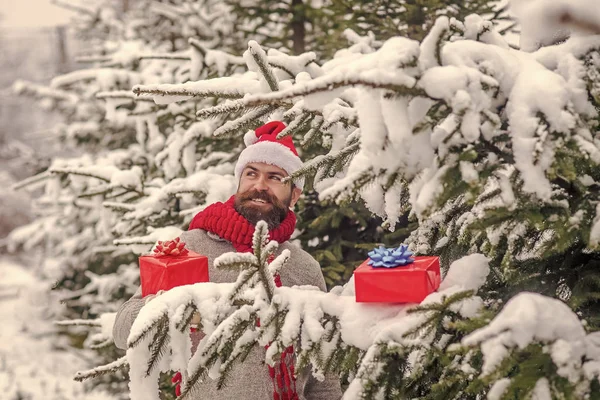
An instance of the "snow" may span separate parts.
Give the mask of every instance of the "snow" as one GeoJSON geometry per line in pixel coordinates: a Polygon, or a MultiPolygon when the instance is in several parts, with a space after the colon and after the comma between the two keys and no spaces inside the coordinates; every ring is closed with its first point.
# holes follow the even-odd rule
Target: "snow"
{"type": "MultiPolygon", "coordinates": [[[[335,199],[341,202],[351,194],[354,182],[366,176],[372,177],[371,183],[359,192],[370,211],[389,220],[391,230],[404,207],[379,187],[393,173],[399,171],[403,178],[410,181],[410,205],[421,220],[435,209],[435,201],[441,193],[443,180],[450,168],[458,164],[464,181],[474,185],[480,180],[477,166],[448,156],[450,149],[470,143],[476,143],[482,134],[487,141],[493,139],[504,120],[508,123],[516,166],[520,178],[524,180],[523,190],[548,202],[554,193],[547,175],[555,159],[556,149],[572,137],[585,152],[600,160],[600,154],[588,130],[578,128],[577,118],[572,109],[590,116],[596,115],[586,96],[583,67],[571,54],[582,54],[593,45],[589,38],[577,37],[551,50],[542,49],[536,54],[511,49],[493,30],[489,24],[473,15],[462,23],[441,18],[421,45],[408,39],[392,38],[379,48],[359,53],[341,53],[324,65],[318,75],[304,74],[293,85],[273,93],[249,94],[239,104],[251,105],[266,101],[302,98],[294,107],[322,108],[324,118],[335,119],[326,109],[344,96],[351,96],[355,102],[348,110],[356,110],[360,132],[360,149],[339,179],[321,178],[316,184],[321,199],[335,199]],[[451,107],[452,112],[436,126],[426,127],[417,135],[412,134],[413,129],[428,121],[427,113],[435,103],[434,98],[451,107]],[[407,104],[404,98],[386,99],[383,89],[388,84],[422,89],[428,97],[415,95],[407,104]],[[462,29],[467,40],[439,41],[451,24],[462,29]],[[418,66],[396,67],[418,59],[418,66]],[[496,114],[500,104],[506,104],[506,113],[496,114]],[[562,135],[564,139],[550,140],[550,135],[562,135]]],[[[503,199],[508,207],[514,206],[514,195],[511,180],[500,178],[503,199]]],[[[496,154],[489,154],[490,162],[496,154]]],[[[341,134],[348,136],[350,131],[341,134]]]]}
{"type": "Polygon", "coordinates": [[[132,90],[136,93],[144,95],[150,94],[157,104],[168,104],[174,102],[183,101],[195,96],[211,96],[211,93],[215,94],[219,93],[218,97],[231,98],[239,98],[243,97],[245,93],[256,93],[261,91],[261,87],[259,81],[255,79],[256,74],[252,72],[234,77],[226,77],[179,84],[134,85],[132,90]],[[153,95],[156,92],[160,94],[153,95]]]}
{"type": "Polygon", "coordinates": [[[590,245],[594,247],[600,245],[600,205],[599,203],[596,207],[596,214],[593,221],[592,227],[590,233],[590,245]]]}
{"type": "Polygon", "coordinates": [[[139,73],[134,72],[123,69],[123,70],[112,68],[93,68],[75,71],[53,78],[50,84],[50,87],[55,89],[62,88],[84,81],[96,80],[99,84],[101,91],[108,91],[112,89],[116,86],[116,82],[131,82],[134,84],[141,81],[141,77],[139,73]]]}
{"type": "Polygon", "coordinates": [[[491,373],[508,354],[509,349],[515,347],[522,349],[535,341],[554,343],[552,351],[553,360],[559,368],[559,374],[570,377],[574,373],[572,363],[581,363],[581,357],[584,351],[585,329],[576,314],[565,304],[561,301],[534,293],[522,292],[510,299],[500,313],[486,326],[472,333],[463,339],[462,344],[467,346],[480,345],[484,356],[483,375],[491,373]]]}
{"type": "Polygon", "coordinates": [[[6,258],[0,258],[0,318],[3,322],[0,327],[0,387],[3,399],[10,400],[26,399],[73,400],[112,400],[114,397],[100,390],[88,391],[85,385],[73,380],[75,372],[90,367],[91,355],[87,351],[75,350],[68,350],[69,344],[64,336],[58,336],[45,310],[46,305],[57,300],[48,296],[48,284],[37,279],[29,269],[6,258]]]}
{"type": "MultiPolygon", "coordinates": [[[[232,331],[231,327],[256,315],[268,326],[268,322],[285,311],[285,317],[277,337],[273,328],[256,327],[234,344],[233,354],[239,352],[243,346],[260,338],[260,345],[271,343],[265,362],[271,363],[277,347],[284,348],[301,339],[297,352],[310,351],[313,343],[323,342],[323,349],[334,350],[333,341],[340,339],[347,344],[368,351],[375,343],[391,341],[402,343],[431,340],[426,337],[411,339],[404,337],[404,333],[423,322],[427,315],[406,313],[415,305],[407,304],[377,304],[357,303],[353,295],[336,291],[327,294],[311,286],[300,286],[271,288],[274,292],[272,303],[266,302],[266,292],[258,282],[258,274],[254,274],[249,286],[238,295],[250,303],[237,308],[232,307],[230,292],[247,279],[246,272],[242,272],[235,284],[202,283],[178,287],[164,293],[144,306],[134,323],[128,340],[130,344],[142,337],[142,342],[127,351],[127,359],[131,366],[131,382],[130,386],[132,399],[157,399],[156,381],[158,370],[167,370],[171,367],[192,375],[197,368],[206,363],[211,348],[223,346],[232,331]],[[167,315],[170,321],[169,334],[180,337],[175,325],[183,318],[182,306],[192,303],[196,306],[202,318],[203,330],[206,336],[189,362],[180,357],[174,358],[165,354],[155,372],[145,377],[145,371],[149,355],[148,347],[144,343],[152,339],[152,334],[143,339],[143,333],[167,315]],[[338,318],[341,333],[328,341],[324,337],[327,331],[323,325],[322,317],[327,314],[338,318]],[[221,323],[216,322],[225,316],[221,323]]],[[[433,304],[441,302],[447,296],[466,290],[477,290],[484,282],[489,271],[488,259],[477,253],[457,261],[450,266],[449,279],[440,290],[429,295],[421,304],[433,304]]],[[[484,305],[480,298],[472,297],[454,305],[454,310],[468,317],[475,316],[484,305]]],[[[219,257],[214,264],[257,262],[253,254],[228,253],[219,257]]],[[[191,343],[182,339],[175,339],[171,336],[170,347],[175,355],[185,352],[191,343]]],[[[217,363],[208,374],[214,379],[218,378],[225,364],[217,363]]],[[[282,253],[268,269],[270,274],[275,273],[278,265],[288,257],[282,253]]],[[[319,376],[319,367],[315,365],[316,372],[319,376]]]]}
{"type": "Polygon", "coordinates": [[[547,378],[542,378],[537,381],[531,396],[532,400],[551,400],[553,396],[550,389],[550,384],[547,378]]]}
{"type": "MultiPolygon", "coordinates": [[[[513,0],[511,5],[522,24],[521,51],[510,47],[488,21],[471,14],[463,22],[441,17],[422,43],[398,36],[381,43],[370,33],[363,37],[348,29],[344,34],[351,44],[320,66],[313,52],[292,56],[274,48],[266,51],[254,40],[242,58],[211,47],[210,28],[228,18],[226,5],[203,11],[200,3],[151,3],[151,12],[169,21],[174,29],[201,37],[208,31],[207,41],[191,40],[189,49],[168,55],[139,40],[114,41],[101,50],[106,56],[94,67],[56,77],[48,87],[20,82],[14,90],[42,99],[48,108],[56,107],[70,116],[64,132],[73,141],[101,142],[90,153],[70,160],[55,159],[49,171],[28,181],[33,191],[42,181],[44,192],[37,205],[46,213],[58,210],[11,234],[8,246],[59,253],[62,258],[48,258],[40,265],[44,275],[60,280],[65,265],[81,269],[91,254],[108,253],[112,256],[146,252],[154,242],[179,236],[183,223],[210,203],[227,199],[235,190],[232,154],[198,146],[212,136],[239,134],[252,122],[282,118],[292,121],[285,134],[300,126],[310,127],[302,142],[323,146],[324,154],[306,163],[314,170],[320,199],[349,200],[357,196],[393,230],[403,212],[410,209],[420,226],[410,235],[411,246],[421,253],[437,253],[470,235],[469,228],[495,207],[517,208],[525,192],[533,201],[564,210],[571,228],[589,233],[589,247],[600,245],[600,205],[589,202],[577,210],[551,181],[558,152],[575,142],[582,156],[600,164],[600,148],[594,123],[598,113],[590,99],[599,93],[594,76],[599,56],[583,57],[598,46],[598,37],[586,36],[600,20],[600,13],[591,0],[513,0]],[[473,189],[483,189],[473,198],[474,190],[438,204],[448,182],[456,174],[473,189]],[[114,145],[115,131],[129,135],[138,142],[116,152],[103,149],[114,145]],[[318,170],[341,153],[352,159],[339,171],[318,170]],[[480,151],[481,144],[495,146],[500,134],[508,137],[497,152],[480,151]],[[152,56],[181,57],[177,62],[139,59],[152,56]],[[483,202],[478,200],[495,191],[500,194],[483,202]],[[538,48],[566,38],[572,36],[562,44],[538,48]],[[275,102],[279,108],[274,112],[268,102],[275,102]],[[434,242],[428,235],[439,230],[434,242]],[[194,115],[212,120],[196,121],[194,115]]],[[[156,398],[158,371],[171,369],[192,371],[206,361],[209,346],[222,349],[233,325],[259,317],[262,322],[286,312],[280,335],[266,329],[260,343],[276,342],[281,347],[300,340],[299,352],[306,352],[325,336],[324,314],[337,317],[341,331],[321,346],[326,356],[341,342],[366,352],[361,374],[371,366],[377,375],[377,344],[445,348],[449,336],[435,342],[430,331],[405,338],[406,333],[423,323],[426,314],[408,314],[414,305],[356,304],[353,283],[324,294],[310,287],[261,288],[255,276],[239,295],[249,304],[236,309],[227,300],[234,285],[201,284],[175,289],[144,306],[129,339],[134,340],[152,324],[167,316],[171,351],[146,378],[147,338],[126,356],[132,367],[131,382],[132,398],[156,398]],[[189,336],[176,329],[190,301],[200,309],[207,336],[191,361],[189,336]],[[265,292],[273,293],[273,304],[267,304],[265,292]]],[[[463,339],[464,346],[480,346],[484,359],[483,376],[489,375],[513,350],[544,342],[559,374],[576,383],[584,370],[588,379],[600,371],[599,337],[586,333],[582,321],[561,301],[523,292],[509,301],[494,321],[463,339]]],[[[102,315],[92,322],[101,330],[87,339],[86,345],[111,341],[113,313],[107,299],[120,284],[130,291],[136,270],[131,266],[121,266],[117,273],[107,276],[86,272],[90,284],[62,299],[75,300],[102,315]]],[[[430,306],[464,290],[479,291],[491,270],[483,254],[471,254],[452,263],[439,290],[422,301],[430,306]]],[[[542,232],[538,247],[522,249],[521,239],[532,227],[521,221],[510,221],[487,228],[470,241],[472,253],[482,245],[492,252],[505,238],[508,251],[518,250],[522,257],[538,255],[554,232],[542,232]]],[[[454,305],[452,310],[465,318],[476,317],[486,304],[475,295],[454,305]]],[[[125,26],[109,8],[99,8],[97,17],[110,31],[124,29],[135,38],[135,27],[125,26]]],[[[252,328],[234,344],[233,356],[258,338],[260,327],[252,328]]],[[[549,397],[549,380],[539,379],[532,396],[541,400],[549,397]]],[[[489,391],[488,398],[500,398],[511,381],[500,378],[489,391]]],[[[228,255],[215,262],[255,262],[250,255],[228,255]]],[[[361,394],[361,377],[350,384],[348,397],[361,394]]],[[[286,259],[286,254],[269,265],[268,272],[273,275],[286,259]]],[[[227,363],[217,363],[209,373],[217,378],[227,363]]],[[[585,175],[578,178],[583,185],[594,186],[594,178],[585,175]]],[[[270,346],[265,362],[272,362],[278,346],[270,346]]],[[[217,35],[235,35],[227,22],[217,35]]],[[[411,365],[418,366],[421,354],[410,353],[411,365]]],[[[559,213],[549,216],[545,222],[556,223],[559,213]]],[[[0,383],[12,384],[1,371],[0,383]]],[[[460,370],[476,371],[465,363],[460,370]]],[[[5,345],[2,351],[18,351],[5,345]]],[[[38,321],[39,329],[50,329],[38,321]]],[[[309,245],[318,246],[317,237],[309,245]]]]}
{"type": "Polygon", "coordinates": [[[512,381],[508,378],[502,378],[493,383],[493,384],[489,391],[487,396],[487,400],[501,400],[503,394],[512,381]]]}
{"type": "Polygon", "coordinates": [[[111,186],[118,186],[126,188],[130,188],[134,190],[141,191],[143,190],[142,186],[143,170],[138,166],[134,166],[131,170],[119,171],[113,174],[112,175],[110,181],[111,186]]]}
{"type": "Polygon", "coordinates": [[[470,183],[474,183],[478,181],[479,176],[477,171],[472,163],[464,161],[460,161],[459,166],[460,164],[460,170],[462,178],[465,182],[470,183]]]}
{"type": "Polygon", "coordinates": [[[541,45],[547,45],[564,38],[572,33],[586,34],[597,33],[600,26],[600,11],[595,0],[511,0],[510,5],[511,12],[522,24],[522,29],[520,37],[520,47],[525,51],[537,50],[541,45]]]}

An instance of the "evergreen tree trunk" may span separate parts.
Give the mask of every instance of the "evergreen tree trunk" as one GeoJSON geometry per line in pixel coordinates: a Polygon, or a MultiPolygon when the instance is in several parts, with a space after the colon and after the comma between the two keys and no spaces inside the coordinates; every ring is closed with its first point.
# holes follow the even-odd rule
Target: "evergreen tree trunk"
{"type": "Polygon", "coordinates": [[[65,26],[56,26],[57,50],[57,71],[60,73],[66,73],[68,70],[68,61],[66,30],[65,26]]]}
{"type": "Polygon", "coordinates": [[[294,54],[301,54],[305,52],[305,37],[306,31],[304,21],[305,23],[305,14],[302,0],[292,0],[292,11],[293,15],[291,24],[292,30],[292,37],[294,54]]]}

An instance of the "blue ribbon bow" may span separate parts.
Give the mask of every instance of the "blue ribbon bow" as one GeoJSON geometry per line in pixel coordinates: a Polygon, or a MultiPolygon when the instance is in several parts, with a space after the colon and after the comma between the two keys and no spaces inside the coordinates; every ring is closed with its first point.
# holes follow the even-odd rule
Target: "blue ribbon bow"
{"type": "Polygon", "coordinates": [[[375,267],[393,268],[406,265],[414,262],[414,258],[412,258],[413,253],[409,251],[407,245],[401,245],[396,248],[385,248],[384,246],[380,246],[368,253],[370,260],[368,261],[368,265],[375,267]]]}

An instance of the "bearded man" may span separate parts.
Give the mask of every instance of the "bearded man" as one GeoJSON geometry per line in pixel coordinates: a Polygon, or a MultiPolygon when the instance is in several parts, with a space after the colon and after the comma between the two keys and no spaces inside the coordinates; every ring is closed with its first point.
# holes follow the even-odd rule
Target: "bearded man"
{"type": "MultiPolygon", "coordinates": [[[[252,238],[256,223],[263,219],[268,225],[270,239],[279,242],[278,255],[286,248],[291,252],[289,260],[279,273],[277,286],[312,285],[326,292],[325,281],[318,263],[307,253],[289,241],[296,224],[296,217],[291,209],[300,197],[304,183],[302,179],[283,183],[285,178],[300,168],[302,164],[290,136],[278,140],[276,135],[286,127],[282,122],[274,121],[262,126],[244,137],[247,148],[241,153],[235,168],[235,176],[238,181],[238,192],[224,203],[216,203],[209,206],[194,217],[187,232],[182,233],[181,238],[189,249],[208,257],[210,282],[236,282],[238,272],[216,269],[213,264],[215,259],[222,254],[235,251],[242,252],[252,251],[252,238]]],[[[233,400],[242,399],[254,400],[285,399],[329,400],[342,398],[338,377],[326,377],[324,381],[319,381],[313,377],[308,369],[299,372],[297,378],[282,386],[276,382],[274,369],[265,364],[265,349],[257,345],[243,363],[236,365],[231,373],[232,378],[226,387],[217,391],[216,382],[208,378],[202,382],[198,391],[202,399],[214,400],[219,399],[233,400]]],[[[142,306],[152,299],[152,295],[141,299],[141,289],[121,307],[117,314],[113,331],[115,343],[119,348],[126,349],[130,329],[142,306]]],[[[196,347],[203,333],[192,333],[192,341],[196,347]]],[[[293,359],[289,357],[284,363],[292,363],[293,359]]]]}

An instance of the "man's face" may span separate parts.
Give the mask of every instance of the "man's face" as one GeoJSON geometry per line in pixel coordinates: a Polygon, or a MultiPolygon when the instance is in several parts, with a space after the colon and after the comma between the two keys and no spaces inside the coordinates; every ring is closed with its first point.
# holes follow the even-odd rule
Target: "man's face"
{"type": "Polygon", "coordinates": [[[293,186],[291,182],[285,183],[281,182],[288,174],[279,167],[263,163],[249,163],[242,172],[237,193],[235,197],[235,209],[251,223],[255,225],[258,221],[263,220],[268,224],[270,230],[276,228],[283,220],[287,214],[289,208],[295,205],[302,191],[293,186]]]}

